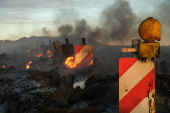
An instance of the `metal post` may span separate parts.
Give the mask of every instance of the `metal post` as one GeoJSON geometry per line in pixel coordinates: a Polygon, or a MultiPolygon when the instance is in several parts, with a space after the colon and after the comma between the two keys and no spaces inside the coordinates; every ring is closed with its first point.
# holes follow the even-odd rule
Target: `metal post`
{"type": "Polygon", "coordinates": [[[67,44],[69,44],[69,42],[68,38],[65,38],[66,45],[67,44]]]}
{"type": "Polygon", "coordinates": [[[81,43],[81,45],[86,45],[85,38],[82,38],[81,43]]]}
{"type": "Polygon", "coordinates": [[[50,39],[49,42],[49,46],[52,46],[51,41],[50,39]]]}
{"type": "MultiPolygon", "coordinates": [[[[132,39],[132,48],[136,48],[137,51],[138,49],[138,44],[142,41],[139,39],[132,39]]],[[[132,52],[132,58],[137,58],[138,57],[137,52],[132,52]]]]}

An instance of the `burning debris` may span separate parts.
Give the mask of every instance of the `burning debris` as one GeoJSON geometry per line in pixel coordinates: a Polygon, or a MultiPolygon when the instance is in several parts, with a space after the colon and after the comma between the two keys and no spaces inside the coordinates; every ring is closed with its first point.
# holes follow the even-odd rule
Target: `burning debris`
{"type": "Polygon", "coordinates": [[[42,57],[43,55],[41,52],[40,54],[34,55],[36,57],[42,57]]]}
{"type": "Polygon", "coordinates": [[[73,57],[68,57],[65,62],[65,66],[68,68],[75,68],[76,67],[75,62],[75,58],[73,57]]]}
{"type": "Polygon", "coordinates": [[[28,69],[32,66],[29,65],[32,64],[32,60],[31,62],[30,60],[26,66],[26,69],[28,69]]]}
{"type": "MultiPolygon", "coordinates": [[[[110,70],[116,69],[117,65],[113,68],[109,65],[105,65],[105,62],[110,62],[109,58],[110,59],[114,59],[107,56],[107,52],[103,50],[109,51],[114,57],[118,59],[122,54],[117,52],[123,47],[119,46],[108,46],[100,49],[100,55],[95,49],[102,46],[94,46],[94,54],[99,58],[95,58],[94,62],[93,76],[91,75],[81,77],[77,78],[75,71],[74,73],[76,67],[74,54],[71,52],[75,50],[70,49],[70,53],[68,51],[64,53],[65,55],[65,59],[61,57],[63,56],[62,49],[62,44],[58,42],[54,52],[50,49],[45,49],[43,53],[42,47],[36,50],[34,49],[26,49],[24,54],[20,54],[15,51],[15,58],[9,54],[4,54],[0,64],[1,65],[0,72],[0,86],[1,84],[0,93],[4,96],[0,96],[0,100],[3,100],[0,105],[0,110],[3,106],[3,110],[9,110],[12,112],[60,112],[62,109],[66,112],[74,112],[78,111],[82,112],[87,110],[100,113],[105,112],[118,113],[118,81],[117,74],[109,74],[110,70]],[[42,53],[42,57],[34,57],[35,53],[42,53]],[[106,54],[105,61],[101,55],[106,54]],[[10,65],[15,64],[14,67],[10,65]],[[51,57],[48,56],[51,55],[51,57]]],[[[166,78],[162,78],[157,82],[162,85],[156,89],[161,92],[156,93],[158,98],[162,98],[169,102],[169,98],[165,96],[169,91],[169,86],[166,80],[170,80],[167,75],[166,78]]],[[[160,105],[157,105],[158,110],[162,111],[166,105],[167,106],[165,101],[161,102],[157,100],[160,105]]],[[[164,76],[159,74],[158,73],[159,77],[164,76]]],[[[168,69],[168,61],[166,64],[168,69]]],[[[163,65],[163,63],[160,64],[163,65]]]]}
{"type": "Polygon", "coordinates": [[[46,50],[48,51],[46,52],[48,57],[52,57],[52,54],[50,50],[46,50]]]}
{"type": "MultiPolygon", "coordinates": [[[[2,47],[7,44],[13,44],[10,49],[5,50],[0,48],[1,52],[8,52],[0,55],[0,85],[3,87],[0,87],[0,112],[41,112],[62,112],[79,113],[83,112],[104,113],[118,113],[118,85],[117,62],[120,57],[124,56],[126,57],[131,55],[119,53],[122,46],[114,45],[113,44],[121,43],[126,44],[130,39],[126,37],[134,37],[133,31],[134,31],[133,27],[135,23],[135,14],[133,14],[128,2],[123,0],[122,1],[116,0],[115,4],[106,9],[102,12],[101,27],[91,28],[85,19],[80,20],[76,22],[75,26],[69,25],[63,25],[59,27],[60,36],[56,37],[48,37],[51,33],[45,28],[42,29],[45,37],[37,37],[23,38],[17,41],[4,41],[1,43],[2,47]],[[84,35],[94,48],[92,52],[92,47],[86,51],[84,57],[80,57],[83,62],[86,57],[92,56],[86,60],[81,64],[85,64],[85,67],[75,62],[75,53],[73,48],[73,44],[68,42],[68,39],[65,40],[67,44],[62,44],[62,39],[68,37],[74,40],[74,44],[78,42],[75,37],[81,38],[84,35]],[[98,58],[93,58],[93,51],[94,52],[94,56],[98,58]],[[78,67],[82,67],[80,72],[78,67]],[[36,43],[34,47],[32,42],[36,43]],[[111,14],[113,18],[109,18],[111,14]],[[49,41],[49,45],[45,43],[49,41]],[[86,67],[87,71],[83,71],[86,67]],[[43,43],[39,42],[40,39],[43,43]]],[[[157,86],[158,84],[156,95],[157,101],[156,105],[158,112],[164,112],[169,111],[170,107],[169,102],[170,101],[169,96],[170,87],[169,83],[170,79],[168,74],[170,65],[169,60],[165,63],[162,58],[158,60],[158,64],[162,61],[161,65],[166,64],[166,68],[159,68],[162,73],[166,71],[166,75],[162,74],[157,74],[157,86]]],[[[77,49],[76,54],[79,55],[81,49],[86,47],[82,43],[77,49]]],[[[166,47],[167,51],[169,51],[170,47],[166,47]]],[[[167,54],[166,59],[170,59],[167,54]]]]}
{"type": "Polygon", "coordinates": [[[4,65],[0,66],[5,69],[7,67],[4,65]]]}

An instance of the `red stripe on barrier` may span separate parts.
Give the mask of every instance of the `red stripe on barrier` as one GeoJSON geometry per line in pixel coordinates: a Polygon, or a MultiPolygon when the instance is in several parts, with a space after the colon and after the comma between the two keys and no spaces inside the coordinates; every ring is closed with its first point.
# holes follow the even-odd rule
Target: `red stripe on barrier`
{"type": "Polygon", "coordinates": [[[78,65],[77,63],[76,69],[81,69],[86,67],[93,59],[93,52],[91,50],[83,60],[82,58],[82,60],[78,65]]]}
{"type": "Polygon", "coordinates": [[[75,50],[75,54],[76,54],[85,46],[83,45],[77,45],[75,50]]]}
{"type": "Polygon", "coordinates": [[[133,90],[129,91],[129,93],[122,98],[119,103],[120,108],[119,111],[120,109],[119,113],[130,113],[146,96],[147,98],[147,93],[150,93],[155,87],[155,73],[153,68],[137,85],[133,88],[131,89],[133,90]]]}
{"type": "Polygon", "coordinates": [[[119,61],[119,66],[121,66],[121,69],[120,67],[118,68],[122,70],[119,70],[119,79],[129,68],[130,67],[137,61],[137,58],[120,58],[119,61]],[[129,59],[130,59],[130,60],[129,61],[129,59]]]}

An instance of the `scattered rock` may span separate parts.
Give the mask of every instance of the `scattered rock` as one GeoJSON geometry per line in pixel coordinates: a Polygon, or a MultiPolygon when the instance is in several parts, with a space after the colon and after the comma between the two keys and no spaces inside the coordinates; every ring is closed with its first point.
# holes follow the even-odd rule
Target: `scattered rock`
{"type": "Polygon", "coordinates": [[[5,98],[4,94],[0,94],[0,104],[3,104],[5,102],[5,98]]]}
{"type": "Polygon", "coordinates": [[[89,87],[74,94],[70,97],[69,102],[71,105],[78,102],[89,100],[96,98],[100,98],[98,97],[103,93],[102,90],[103,90],[97,82],[96,84],[94,84],[89,87]]]}
{"type": "Polygon", "coordinates": [[[72,111],[78,109],[80,109],[89,108],[89,107],[86,101],[82,101],[84,102],[75,103],[75,104],[71,106],[69,110],[72,111]]]}
{"type": "Polygon", "coordinates": [[[10,66],[7,70],[7,71],[12,72],[16,71],[16,68],[14,66],[10,66]]]}
{"type": "Polygon", "coordinates": [[[97,83],[97,80],[96,80],[94,75],[93,75],[88,79],[86,80],[85,84],[85,88],[86,88],[92,85],[93,84],[97,83]]]}

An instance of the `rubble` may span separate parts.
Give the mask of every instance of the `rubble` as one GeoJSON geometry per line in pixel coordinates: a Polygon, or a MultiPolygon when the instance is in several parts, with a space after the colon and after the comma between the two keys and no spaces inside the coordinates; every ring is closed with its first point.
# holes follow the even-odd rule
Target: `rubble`
{"type": "MultiPolygon", "coordinates": [[[[6,69],[1,70],[0,83],[1,87],[0,88],[0,112],[11,113],[19,112],[30,113],[38,112],[41,113],[50,113],[54,112],[67,113],[87,113],[85,112],[94,113],[118,113],[118,107],[119,109],[118,100],[118,73],[111,75],[106,75],[103,77],[98,77],[92,74],[84,83],[84,90],[79,87],[73,88],[74,79],[75,75],[71,74],[65,75],[64,76],[59,67],[57,67],[48,71],[38,70],[31,70],[21,71],[17,69],[13,66],[6,68],[12,71],[6,71],[6,69]],[[4,70],[7,73],[3,73],[4,70]]],[[[168,75],[156,74],[156,108],[158,113],[169,112],[170,108],[170,97],[169,99],[170,91],[170,76],[168,75]]]]}
{"type": "MultiPolygon", "coordinates": [[[[105,111],[106,110],[104,106],[105,106],[106,102],[101,101],[101,98],[106,98],[103,96],[106,96],[104,92],[107,89],[105,85],[100,83],[94,76],[91,76],[85,83],[86,86],[85,89],[80,89],[78,90],[73,88],[74,75],[63,76],[60,72],[59,74],[59,69],[56,68],[49,71],[35,70],[20,71],[16,71],[14,75],[13,73],[15,72],[11,71],[1,76],[0,77],[1,92],[0,93],[0,107],[1,111],[12,113],[19,112],[29,113],[32,112],[54,112],[54,111],[58,112],[75,113],[96,112],[101,113],[105,111]],[[102,105],[102,110],[101,108],[102,105]]],[[[109,106],[114,106],[113,104],[111,105],[106,105],[109,106]]],[[[115,88],[111,89],[114,90],[115,88]]]]}

